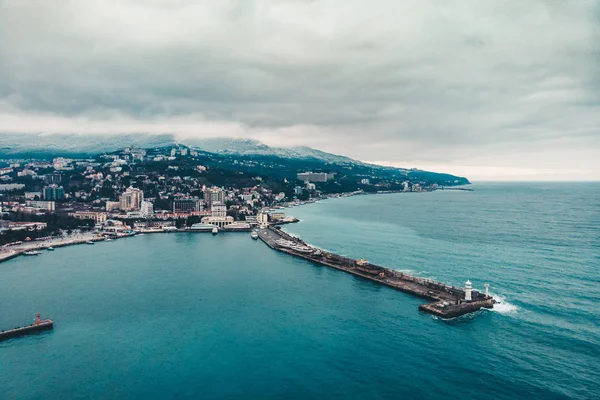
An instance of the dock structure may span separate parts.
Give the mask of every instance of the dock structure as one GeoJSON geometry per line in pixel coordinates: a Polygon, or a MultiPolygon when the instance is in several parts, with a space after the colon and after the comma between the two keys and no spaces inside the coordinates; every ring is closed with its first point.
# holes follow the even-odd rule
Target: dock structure
{"type": "Polygon", "coordinates": [[[364,260],[356,260],[332,253],[323,251],[307,245],[304,241],[288,234],[273,226],[269,226],[259,231],[259,238],[271,248],[322,265],[346,272],[387,286],[400,291],[411,294],[430,301],[429,303],[419,306],[419,310],[445,319],[452,318],[477,311],[483,308],[493,308],[495,300],[487,292],[487,284],[485,294],[472,289],[469,280],[464,289],[427,279],[417,277],[398,271],[372,264],[364,260]]]}
{"type": "Polygon", "coordinates": [[[34,323],[30,325],[22,327],[17,327],[13,329],[6,330],[0,331],[0,341],[29,334],[36,333],[41,331],[48,330],[53,328],[53,322],[51,319],[47,319],[41,320],[40,315],[41,314],[37,314],[34,323]]]}

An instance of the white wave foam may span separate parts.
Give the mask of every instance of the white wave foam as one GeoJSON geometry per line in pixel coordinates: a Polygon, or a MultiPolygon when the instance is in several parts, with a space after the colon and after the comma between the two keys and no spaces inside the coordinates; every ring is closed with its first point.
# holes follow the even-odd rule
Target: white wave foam
{"type": "Polygon", "coordinates": [[[503,314],[510,314],[518,312],[519,308],[517,306],[510,303],[506,301],[506,300],[503,296],[497,295],[490,293],[490,294],[497,302],[494,306],[492,310],[493,311],[503,314]]]}

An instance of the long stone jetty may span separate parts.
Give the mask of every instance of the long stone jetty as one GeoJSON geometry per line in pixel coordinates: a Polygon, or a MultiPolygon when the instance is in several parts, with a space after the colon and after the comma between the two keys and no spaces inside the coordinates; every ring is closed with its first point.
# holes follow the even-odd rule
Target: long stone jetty
{"type": "Polygon", "coordinates": [[[356,260],[308,246],[305,242],[282,231],[277,227],[269,226],[259,231],[259,238],[273,249],[329,267],[367,279],[403,292],[411,294],[430,301],[429,303],[421,305],[419,310],[447,319],[456,317],[477,311],[483,308],[492,308],[495,302],[493,297],[467,287],[463,289],[435,281],[414,276],[398,271],[372,264],[364,260],[356,260]]]}

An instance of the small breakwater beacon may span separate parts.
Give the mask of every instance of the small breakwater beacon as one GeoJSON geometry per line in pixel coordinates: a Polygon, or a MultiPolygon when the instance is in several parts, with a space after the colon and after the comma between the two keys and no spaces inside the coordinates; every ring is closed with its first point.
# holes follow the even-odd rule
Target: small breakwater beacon
{"type": "Polygon", "coordinates": [[[28,326],[21,327],[17,327],[13,329],[0,331],[0,341],[29,334],[51,329],[53,328],[53,321],[50,319],[41,320],[40,314],[38,313],[32,324],[28,326]]]}
{"type": "Polygon", "coordinates": [[[472,301],[472,283],[469,281],[471,280],[467,280],[465,284],[465,301],[472,301]]]}

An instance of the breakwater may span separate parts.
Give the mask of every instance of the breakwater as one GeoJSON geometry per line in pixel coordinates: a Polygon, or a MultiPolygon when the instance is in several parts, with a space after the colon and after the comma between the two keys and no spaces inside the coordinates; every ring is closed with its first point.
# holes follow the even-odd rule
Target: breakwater
{"type": "Polygon", "coordinates": [[[469,288],[470,299],[465,289],[418,277],[394,270],[369,263],[365,260],[356,260],[308,246],[305,242],[284,232],[272,226],[259,230],[259,238],[273,249],[357,276],[430,301],[430,303],[420,305],[419,310],[444,318],[451,318],[474,312],[484,308],[493,308],[494,300],[491,296],[469,288]]]}
{"type": "Polygon", "coordinates": [[[46,330],[49,330],[53,328],[53,321],[49,319],[44,320],[39,320],[32,324],[27,326],[21,327],[15,327],[14,329],[4,330],[0,331],[0,341],[29,334],[35,333],[46,330]]]}

